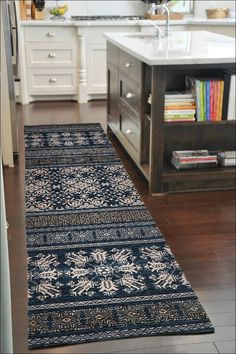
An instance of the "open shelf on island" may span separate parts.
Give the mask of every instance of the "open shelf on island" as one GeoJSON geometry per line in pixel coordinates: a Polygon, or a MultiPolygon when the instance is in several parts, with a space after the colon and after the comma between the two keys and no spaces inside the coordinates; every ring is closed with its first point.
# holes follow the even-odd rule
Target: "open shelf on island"
{"type": "Polygon", "coordinates": [[[173,167],[170,163],[165,163],[162,175],[162,182],[164,186],[164,189],[175,192],[181,191],[208,190],[231,189],[235,189],[235,183],[236,171],[234,167],[225,167],[219,166],[212,168],[195,169],[187,170],[178,170],[173,167]]]}

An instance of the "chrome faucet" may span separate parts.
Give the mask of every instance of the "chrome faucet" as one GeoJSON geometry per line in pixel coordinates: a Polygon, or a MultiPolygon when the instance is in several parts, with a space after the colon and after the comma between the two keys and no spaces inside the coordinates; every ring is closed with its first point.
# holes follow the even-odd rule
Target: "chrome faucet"
{"type": "MultiPolygon", "coordinates": [[[[153,5],[149,11],[147,12],[151,14],[153,13],[153,11],[160,9],[164,10],[164,12],[166,16],[166,23],[165,32],[165,36],[168,36],[169,30],[169,23],[170,15],[170,11],[166,5],[158,4],[154,5],[153,3],[153,5]]],[[[157,28],[159,26],[155,25],[153,25],[157,28]]]]}
{"type": "Polygon", "coordinates": [[[156,30],[156,34],[158,38],[161,38],[161,29],[158,25],[154,24],[152,25],[154,26],[156,30]]]}

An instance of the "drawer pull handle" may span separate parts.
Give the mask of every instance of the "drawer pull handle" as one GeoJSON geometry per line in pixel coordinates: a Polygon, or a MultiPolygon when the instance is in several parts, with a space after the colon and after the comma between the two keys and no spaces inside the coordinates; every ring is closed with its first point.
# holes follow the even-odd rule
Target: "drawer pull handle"
{"type": "Polygon", "coordinates": [[[134,97],[135,95],[133,93],[129,92],[126,94],[126,98],[129,99],[134,97]]]}
{"type": "Polygon", "coordinates": [[[49,82],[55,83],[57,80],[56,78],[49,78],[49,82]]]}
{"type": "Polygon", "coordinates": [[[56,34],[53,32],[48,32],[47,35],[49,37],[55,37],[56,34]]]}
{"type": "Polygon", "coordinates": [[[56,54],[54,53],[49,53],[48,56],[50,58],[55,58],[56,56],[56,54]]]}
{"type": "Polygon", "coordinates": [[[128,135],[132,134],[132,130],[131,129],[127,129],[126,134],[128,135]]]}
{"type": "Polygon", "coordinates": [[[126,68],[128,68],[132,67],[132,63],[131,62],[127,62],[125,65],[126,68]]]}

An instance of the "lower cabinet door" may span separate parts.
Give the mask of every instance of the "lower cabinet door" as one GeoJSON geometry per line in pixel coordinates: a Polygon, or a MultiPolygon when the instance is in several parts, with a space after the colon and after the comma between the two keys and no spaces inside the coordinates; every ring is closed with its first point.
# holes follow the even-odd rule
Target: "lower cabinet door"
{"type": "Polygon", "coordinates": [[[87,49],[87,64],[88,62],[87,71],[87,94],[105,94],[107,87],[106,82],[107,84],[106,69],[106,44],[88,44],[87,49]]]}

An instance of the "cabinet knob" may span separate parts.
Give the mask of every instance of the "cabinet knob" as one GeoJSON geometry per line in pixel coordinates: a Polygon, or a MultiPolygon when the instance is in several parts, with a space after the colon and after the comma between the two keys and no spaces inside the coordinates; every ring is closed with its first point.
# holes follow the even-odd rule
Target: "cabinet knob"
{"type": "Polygon", "coordinates": [[[133,93],[129,92],[126,94],[126,98],[129,99],[134,97],[135,95],[133,93]]]}
{"type": "Polygon", "coordinates": [[[127,129],[126,132],[126,134],[129,134],[127,135],[132,134],[132,130],[131,129],[127,129]]]}
{"type": "Polygon", "coordinates": [[[49,82],[55,83],[57,80],[56,78],[49,78],[49,82]]]}
{"type": "Polygon", "coordinates": [[[126,68],[128,68],[132,67],[132,63],[131,62],[127,62],[125,65],[126,68]]]}
{"type": "Polygon", "coordinates": [[[49,53],[48,56],[50,58],[55,58],[56,56],[56,54],[54,53],[49,53]]]}
{"type": "Polygon", "coordinates": [[[48,32],[47,35],[49,37],[55,37],[56,34],[52,32],[48,32]]]}

